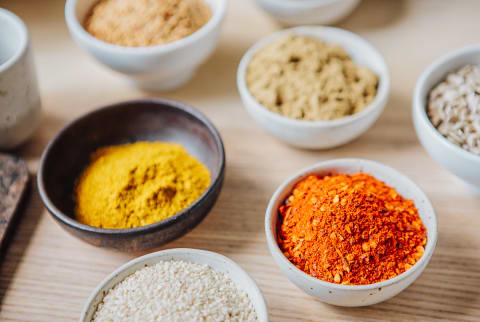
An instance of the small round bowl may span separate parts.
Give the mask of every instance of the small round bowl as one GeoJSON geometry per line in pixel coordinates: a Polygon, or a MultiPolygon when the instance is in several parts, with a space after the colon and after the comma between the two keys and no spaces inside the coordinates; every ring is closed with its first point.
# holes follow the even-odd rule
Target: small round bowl
{"type": "Polygon", "coordinates": [[[113,287],[138,270],[148,266],[153,265],[166,260],[181,260],[189,262],[208,265],[217,272],[226,273],[231,280],[241,289],[247,293],[255,308],[259,321],[263,322],[268,320],[267,306],[260,290],[256,283],[240,266],[230,259],[220,254],[208,251],[192,249],[183,249],[170,249],[149,254],[135,259],[123,265],[103,280],[101,284],[96,288],[87,301],[80,318],[80,321],[89,322],[91,321],[99,303],[103,300],[104,295],[113,287]]]}
{"type": "Polygon", "coordinates": [[[436,85],[445,79],[448,73],[453,72],[468,64],[480,64],[480,46],[471,46],[451,53],[439,59],[432,64],[425,70],[417,81],[413,96],[412,109],[413,107],[413,119],[417,135],[424,148],[432,158],[466,183],[470,188],[476,192],[480,192],[480,156],[465,150],[451,142],[438,132],[431,122],[426,112],[426,104],[430,90],[436,85]]]}
{"type": "Polygon", "coordinates": [[[139,87],[146,90],[170,90],[182,86],[192,78],[196,69],[209,57],[216,47],[217,41],[219,37],[227,6],[227,0],[204,0],[211,7],[212,17],[204,26],[194,33],[184,38],[164,45],[145,47],[128,47],[115,45],[101,41],[88,33],[83,26],[86,15],[97,0],[67,0],[65,10],[66,22],[71,35],[77,44],[106,66],[129,77],[139,87]]]}
{"type": "Polygon", "coordinates": [[[183,235],[195,227],[206,216],[217,200],[223,183],[225,167],[225,155],[222,141],[216,129],[202,114],[190,107],[178,102],[156,99],[142,99],[115,104],[93,111],[67,125],[48,145],[43,153],[40,163],[37,177],[40,196],[45,206],[62,228],[78,238],[93,245],[129,252],[143,251],[160,246],[183,235]],[[192,204],[175,215],[159,222],[137,228],[121,229],[104,229],[86,225],[76,221],[74,211],[75,205],[73,200],[75,181],[90,162],[90,155],[99,148],[104,146],[130,143],[137,141],[158,141],[179,143],[192,155],[209,169],[211,177],[211,184],[203,194],[192,204]]]}
{"type": "Polygon", "coordinates": [[[342,29],[330,27],[311,26],[307,27],[298,27],[284,30],[273,34],[261,40],[248,50],[241,60],[237,74],[237,85],[243,103],[251,117],[259,123],[266,131],[287,144],[301,148],[314,149],[323,149],[330,148],[344,144],[356,138],[366,131],[377,119],[381,114],[387,102],[390,88],[390,78],[388,68],[381,54],[369,43],[357,35],[342,29]],[[328,43],[342,45],[356,64],[366,66],[378,75],[379,83],[375,99],[362,111],[353,115],[330,121],[308,121],[289,118],[271,111],[259,103],[250,92],[246,83],[246,71],[252,57],[267,44],[280,37],[284,37],[289,34],[316,37],[328,43]]]}
{"type": "Polygon", "coordinates": [[[257,3],[268,13],[281,24],[291,26],[318,24],[325,25],[336,23],[346,17],[357,7],[361,0],[257,0],[257,3]]]}
{"type": "Polygon", "coordinates": [[[430,260],[435,248],[437,240],[437,220],[433,207],[424,192],[411,180],[394,169],[384,165],[371,161],[359,159],[337,159],[323,162],[301,171],[284,182],[275,192],[269,203],[266,213],[265,222],[266,238],[269,248],[274,260],[284,274],[299,288],[322,301],[333,305],[354,307],[372,305],[386,300],[396,295],[409,286],[423,271],[430,260]],[[365,172],[384,182],[395,189],[403,197],[413,200],[418,210],[421,219],[427,230],[427,243],[424,254],[417,263],[405,272],[391,279],[377,283],[366,285],[346,285],[330,283],[313,277],[303,272],[294,265],[284,256],[277,243],[277,233],[278,209],[283,203],[297,183],[311,174],[324,175],[339,173],[348,174],[358,173],[365,172]]]}

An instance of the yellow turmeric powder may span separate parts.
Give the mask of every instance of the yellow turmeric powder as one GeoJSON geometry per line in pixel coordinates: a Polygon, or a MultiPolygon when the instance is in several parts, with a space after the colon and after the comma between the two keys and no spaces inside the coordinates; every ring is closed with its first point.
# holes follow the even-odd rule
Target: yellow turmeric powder
{"type": "Polygon", "coordinates": [[[76,219],[87,225],[103,228],[117,229],[138,227],[154,223],[165,219],[177,213],[190,205],[206,190],[210,183],[210,174],[208,169],[201,163],[189,154],[181,145],[157,142],[137,142],[137,143],[105,147],[99,149],[91,155],[91,163],[82,174],[77,181],[74,198],[76,202],[76,219]]]}

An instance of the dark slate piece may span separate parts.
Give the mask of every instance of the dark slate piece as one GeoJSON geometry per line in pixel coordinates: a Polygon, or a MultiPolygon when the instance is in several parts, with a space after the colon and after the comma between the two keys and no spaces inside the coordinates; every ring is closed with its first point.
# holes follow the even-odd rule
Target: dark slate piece
{"type": "Polygon", "coordinates": [[[17,157],[0,153],[0,249],[2,249],[8,230],[11,226],[13,218],[16,213],[22,199],[22,197],[26,190],[29,176],[28,175],[28,170],[23,160],[17,157]]]}

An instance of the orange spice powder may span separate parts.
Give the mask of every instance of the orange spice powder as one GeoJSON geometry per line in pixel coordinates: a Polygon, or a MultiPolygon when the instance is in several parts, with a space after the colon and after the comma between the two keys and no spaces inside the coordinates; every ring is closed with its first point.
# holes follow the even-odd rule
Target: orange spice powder
{"type": "Polygon", "coordinates": [[[278,242],[284,254],[295,266],[312,276],[328,282],[353,285],[370,284],[390,279],[408,270],[422,257],[427,239],[426,230],[419,216],[413,201],[405,199],[389,186],[364,172],[352,175],[333,175],[322,177],[311,175],[297,184],[283,206],[279,207],[278,242]]]}

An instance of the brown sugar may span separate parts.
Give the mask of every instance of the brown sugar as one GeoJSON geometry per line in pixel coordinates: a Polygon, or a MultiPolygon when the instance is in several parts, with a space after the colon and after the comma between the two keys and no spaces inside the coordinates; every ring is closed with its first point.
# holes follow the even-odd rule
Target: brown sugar
{"type": "Polygon", "coordinates": [[[208,5],[200,0],[99,0],[92,8],[85,22],[85,29],[93,36],[103,41],[117,45],[130,47],[153,46],[169,43],[186,37],[195,32],[207,23],[211,16],[211,11],[208,5]]]}

